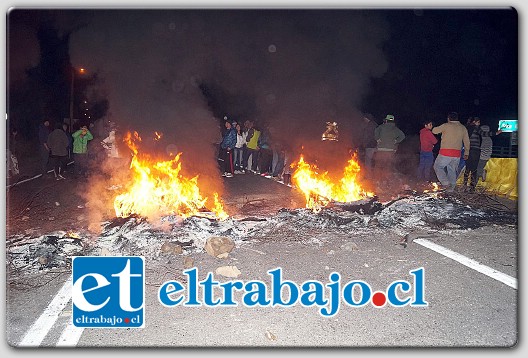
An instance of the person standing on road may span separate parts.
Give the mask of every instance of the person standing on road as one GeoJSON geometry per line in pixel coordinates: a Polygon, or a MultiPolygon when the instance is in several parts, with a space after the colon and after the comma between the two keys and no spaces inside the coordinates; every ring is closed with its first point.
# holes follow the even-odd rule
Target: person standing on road
{"type": "Polygon", "coordinates": [[[246,137],[246,152],[243,159],[244,170],[250,170],[255,172],[257,167],[258,161],[258,141],[261,134],[261,131],[254,127],[254,121],[248,121],[248,133],[246,137]],[[251,156],[251,169],[248,164],[251,156]]]}
{"type": "Polygon", "coordinates": [[[465,190],[469,179],[470,187],[470,191],[474,191],[477,183],[477,169],[481,151],[480,145],[481,145],[480,123],[480,119],[477,117],[469,117],[466,128],[467,129],[470,141],[470,149],[468,158],[466,161],[466,167],[464,173],[463,180],[463,184],[465,190]]]}
{"type": "Polygon", "coordinates": [[[419,164],[417,172],[417,177],[419,181],[423,181],[428,182],[431,180],[431,172],[433,165],[434,160],[433,149],[434,145],[438,142],[438,140],[433,133],[432,135],[431,129],[433,128],[433,123],[429,120],[424,121],[424,127],[420,131],[420,155],[419,164]]]}
{"type": "Polygon", "coordinates": [[[39,129],[39,150],[41,161],[41,169],[42,177],[46,177],[48,165],[49,159],[49,148],[47,143],[48,137],[50,133],[50,122],[48,119],[44,119],[42,123],[40,124],[39,129]]]}
{"type": "Polygon", "coordinates": [[[377,144],[374,133],[378,125],[370,114],[366,114],[363,119],[364,121],[364,125],[362,133],[361,144],[361,148],[364,152],[364,160],[366,170],[371,170],[373,166],[373,159],[377,149],[377,144]]]}
{"type": "Polygon", "coordinates": [[[436,127],[432,129],[432,134],[441,134],[441,141],[439,153],[434,163],[433,167],[438,178],[442,186],[450,192],[454,191],[457,177],[456,173],[460,160],[462,145],[464,148],[464,160],[468,159],[470,145],[469,136],[466,127],[459,122],[458,117],[458,113],[454,112],[450,112],[447,118],[448,122],[436,127]]]}
{"type": "Polygon", "coordinates": [[[93,139],[93,136],[86,125],[83,125],[80,129],[76,131],[72,134],[73,140],[73,150],[74,158],[76,169],[77,174],[87,176],[88,172],[88,142],[93,139]]]}
{"type": "Polygon", "coordinates": [[[15,176],[20,174],[18,158],[19,158],[19,152],[17,134],[18,136],[18,131],[16,128],[12,128],[7,147],[7,160],[8,178],[15,176]]]}
{"type": "Polygon", "coordinates": [[[237,123],[236,126],[237,140],[234,149],[234,163],[235,169],[234,174],[241,174],[245,173],[243,166],[243,158],[244,148],[246,145],[246,140],[247,132],[243,131],[239,123],[237,123]]]}
{"type": "Polygon", "coordinates": [[[233,157],[232,152],[236,144],[237,140],[237,136],[236,131],[231,122],[225,120],[224,124],[226,128],[221,144],[220,142],[221,158],[223,159],[222,172],[222,176],[227,177],[233,177],[234,170],[233,157]]]}
{"type": "Polygon", "coordinates": [[[392,115],[387,115],[384,120],[384,123],[376,128],[374,132],[374,137],[377,143],[377,148],[374,159],[380,180],[386,184],[390,176],[392,176],[394,169],[395,154],[399,143],[405,139],[405,134],[395,125],[395,117],[392,115]]]}
{"type": "Polygon", "coordinates": [[[271,148],[271,140],[270,136],[271,136],[269,128],[261,129],[261,133],[258,140],[257,147],[258,152],[259,150],[258,169],[257,174],[264,176],[270,176],[272,160],[273,158],[273,152],[271,148]]]}
{"type": "Polygon", "coordinates": [[[72,152],[73,142],[73,138],[69,129],[69,125],[67,123],[63,123],[62,126],[63,130],[67,136],[69,140],[68,153],[68,158],[71,159],[72,159],[72,152]]]}
{"type": "Polygon", "coordinates": [[[484,168],[491,157],[492,153],[493,146],[493,142],[490,135],[490,127],[487,125],[481,125],[481,134],[482,138],[481,147],[481,153],[477,169],[477,181],[482,178],[482,182],[486,180],[486,172],[484,168]]]}
{"type": "MultiPolygon", "coordinates": [[[[502,133],[501,129],[495,133],[490,132],[488,125],[485,134],[480,125],[481,123],[479,117],[472,117],[468,120],[467,127],[468,133],[470,140],[470,150],[468,159],[466,163],[466,167],[463,180],[464,190],[467,187],[468,179],[470,184],[469,191],[474,192],[480,176],[478,173],[479,164],[481,156],[483,139],[485,135],[488,147],[491,140],[491,136],[502,133]]],[[[488,152],[492,150],[487,147],[488,152]]]]}
{"type": "Polygon", "coordinates": [[[49,134],[47,143],[50,150],[50,158],[54,168],[54,173],[56,180],[65,179],[63,175],[68,155],[69,140],[67,135],[64,131],[62,125],[56,122],[55,129],[49,134]]]}

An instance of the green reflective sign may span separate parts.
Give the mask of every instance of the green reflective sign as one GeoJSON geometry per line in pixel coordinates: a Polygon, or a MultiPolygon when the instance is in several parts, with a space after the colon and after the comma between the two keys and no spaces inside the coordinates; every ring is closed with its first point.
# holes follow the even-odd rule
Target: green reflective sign
{"type": "Polygon", "coordinates": [[[499,128],[497,128],[503,132],[517,132],[518,128],[518,120],[500,120],[499,123],[499,128]]]}

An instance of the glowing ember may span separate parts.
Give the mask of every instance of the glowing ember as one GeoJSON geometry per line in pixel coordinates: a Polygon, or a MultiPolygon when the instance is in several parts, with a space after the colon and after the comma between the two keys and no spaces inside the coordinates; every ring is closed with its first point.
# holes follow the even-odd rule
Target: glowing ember
{"type": "Polygon", "coordinates": [[[155,141],[159,141],[162,138],[163,134],[163,133],[155,131],[154,134],[154,139],[155,141]]]}
{"type": "MultiPolygon", "coordinates": [[[[132,177],[131,184],[127,186],[126,192],[117,196],[114,201],[114,207],[117,217],[127,217],[133,214],[137,214],[147,217],[151,215],[178,215],[184,217],[196,215],[205,208],[208,199],[202,196],[198,183],[198,176],[189,179],[180,174],[182,163],[180,159],[182,153],[177,154],[172,160],[162,161],[153,160],[147,155],[139,152],[137,144],[141,139],[135,131],[133,136],[128,132],[124,139],[132,151],[132,158],[130,166],[132,177]]],[[[222,220],[228,217],[216,192],[214,194],[211,211],[215,213],[217,218],[222,220]]]]}
{"type": "Polygon", "coordinates": [[[328,205],[331,201],[346,202],[351,202],[374,196],[374,194],[363,190],[358,180],[358,176],[360,172],[360,167],[355,156],[348,161],[348,164],[344,171],[341,179],[333,181],[328,175],[328,172],[319,173],[316,165],[311,165],[305,162],[302,154],[297,164],[293,163],[291,168],[296,168],[292,176],[295,186],[302,191],[306,199],[306,207],[311,209],[315,212],[320,211],[322,207],[328,205]]]}
{"type": "Polygon", "coordinates": [[[79,239],[80,237],[81,236],[77,233],[71,230],[67,231],[67,232],[65,236],[71,238],[79,239]]]}
{"type": "Polygon", "coordinates": [[[427,189],[423,191],[424,193],[435,192],[439,191],[440,189],[439,185],[435,182],[432,182],[431,184],[432,188],[431,190],[427,189]]]}

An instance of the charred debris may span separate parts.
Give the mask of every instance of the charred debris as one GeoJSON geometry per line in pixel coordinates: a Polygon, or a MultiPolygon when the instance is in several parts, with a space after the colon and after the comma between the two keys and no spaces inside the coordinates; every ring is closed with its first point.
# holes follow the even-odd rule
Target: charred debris
{"type": "Polygon", "coordinates": [[[183,218],[176,216],[166,216],[153,224],[146,218],[135,215],[124,218],[116,218],[101,224],[102,230],[98,235],[87,231],[71,232],[57,231],[37,237],[18,235],[9,238],[6,245],[7,271],[11,276],[53,269],[69,270],[73,256],[85,256],[138,255],[154,260],[159,260],[171,255],[183,255],[188,262],[193,253],[206,251],[211,239],[226,241],[231,249],[263,240],[290,241],[302,241],[306,236],[324,232],[327,236],[370,232],[374,233],[378,230],[395,231],[401,239],[396,248],[407,247],[412,240],[411,232],[419,228],[422,232],[437,233],[447,230],[470,230],[489,225],[517,225],[517,209],[509,208],[496,197],[480,193],[471,197],[454,193],[433,193],[419,194],[412,191],[383,204],[375,197],[349,203],[331,203],[317,212],[307,209],[280,209],[275,215],[232,217],[221,221],[216,219],[209,213],[183,218]]]}

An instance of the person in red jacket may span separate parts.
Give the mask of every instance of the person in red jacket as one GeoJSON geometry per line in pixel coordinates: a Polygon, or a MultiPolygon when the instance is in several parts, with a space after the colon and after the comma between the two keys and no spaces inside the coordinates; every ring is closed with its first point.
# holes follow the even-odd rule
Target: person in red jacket
{"type": "Polygon", "coordinates": [[[431,120],[427,120],[423,122],[424,127],[420,131],[420,157],[419,164],[417,172],[417,177],[419,181],[431,182],[431,172],[433,165],[434,161],[433,150],[434,145],[439,141],[432,132],[433,124],[431,120]]]}

